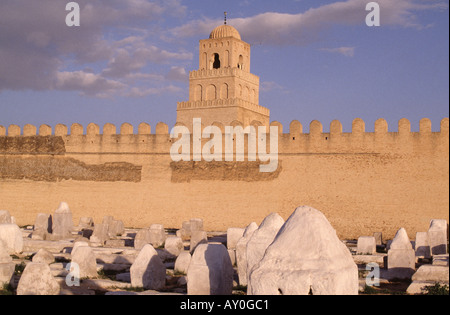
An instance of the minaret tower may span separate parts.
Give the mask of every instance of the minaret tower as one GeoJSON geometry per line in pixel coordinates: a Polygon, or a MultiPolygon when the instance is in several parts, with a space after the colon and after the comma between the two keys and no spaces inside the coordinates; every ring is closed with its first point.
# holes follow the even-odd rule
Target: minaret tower
{"type": "Polygon", "coordinates": [[[238,31],[234,27],[227,25],[226,12],[224,25],[217,26],[211,33],[209,39],[200,40],[199,51],[199,69],[190,72],[189,87],[189,101],[177,103],[177,122],[191,128],[194,118],[201,118],[204,126],[218,124],[229,126],[240,122],[244,127],[250,125],[258,125],[269,126],[270,120],[270,111],[266,108],[259,105],[259,77],[250,72],[250,45],[242,40],[238,31]]]}

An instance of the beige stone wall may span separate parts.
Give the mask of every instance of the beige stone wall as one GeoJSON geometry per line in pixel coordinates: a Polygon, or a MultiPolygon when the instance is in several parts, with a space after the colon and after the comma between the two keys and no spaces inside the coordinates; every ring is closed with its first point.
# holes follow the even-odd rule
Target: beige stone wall
{"type": "MultiPolygon", "coordinates": [[[[279,137],[279,169],[271,176],[261,176],[256,173],[254,163],[238,162],[234,165],[220,162],[211,163],[201,162],[188,165],[174,165],[168,152],[174,140],[169,138],[167,125],[159,123],[152,135],[150,126],[143,124],[137,128],[124,123],[119,129],[109,123],[106,134],[100,135],[98,126],[92,124],[87,128],[76,124],[70,128],[60,125],[52,131],[72,130],[75,135],[61,135],[65,148],[61,148],[58,139],[58,154],[44,150],[55,150],[55,145],[48,145],[38,137],[25,137],[18,126],[0,129],[5,131],[0,138],[0,159],[21,159],[22,168],[44,165],[39,171],[53,173],[64,172],[64,167],[55,167],[71,161],[70,172],[78,177],[56,181],[51,177],[34,177],[28,174],[38,171],[28,169],[23,178],[5,176],[14,172],[5,170],[5,162],[0,164],[0,209],[8,209],[20,225],[33,224],[37,213],[53,213],[61,201],[69,202],[77,224],[81,216],[91,216],[99,223],[107,214],[124,221],[127,227],[145,227],[157,222],[172,228],[180,228],[183,221],[196,217],[204,218],[206,229],[223,231],[230,227],[244,227],[253,221],[258,223],[271,212],[277,212],[286,219],[298,205],[310,205],[324,212],[342,238],[354,238],[380,231],[388,238],[392,238],[399,227],[405,227],[411,239],[419,231],[427,231],[430,219],[449,219],[449,145],[448,118],[442,121],[441,132],[431,132],[431,123],[425,119],[420,124],[421,132],[411,132],[408,120],[399,121],[398,132],[388,132],[385,120],[377,121],[374,133],[366,133],[363,120],[354,120],[352,133],[342,133],[342,126],[337,120],[331,124],[329,133],[323,133],[323,126],[317,121],[310,123],[311,134],[303,134],[301,124],[295,121],[279,137]],[[59,159],[53,165],[51,159],[59,159]],[[99,177],[96,172],[104,172],[99,177]],[[114,172],[108,173],[112,166],[114,172]]],[[[48,137],[48,127],[36,128],[48,137]]],[[[34,134],[35,128],[28,126],[27,130],[34,134]]]]}
{"type": "Polygon", "coordinates": [[[190,84],[189,88],[190,92],[190,101],[209,101],[217,99],[227,99],[238,98],[254,104],[259,104],[259,77],[236,68],[226,68],[222,69],[190,71],[190,84]]]}
{"type": "Polygon", "coordinates": [[[238,99],[233,99],[233,100],[202,103],[189,102],[185,103],[180,103],[177,112],[177,123],[186,126],[192,131],[193,118],[201,118],[202,124],[206,126],[219,124],[225,126],[232,126],[236,121],[241,122],[245,126],[251,125],[253,122],[257,122],[258,125],[269,126],[269,111],[261,107],[254,104],[248,103],[238,99]],[[218,119],[218,117],[223,117],[222,119],[218,119]],[[241,106],[243,105],[247,105],[247,107],[241,106]]]}

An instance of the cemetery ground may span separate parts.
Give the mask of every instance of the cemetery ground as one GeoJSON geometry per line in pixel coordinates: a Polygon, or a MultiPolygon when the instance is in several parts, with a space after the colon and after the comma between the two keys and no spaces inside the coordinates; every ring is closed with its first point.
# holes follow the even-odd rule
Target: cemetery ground
{"type": "MultiPolygon", "coordinates": [[[[64,231],[63,217],[58,218],[57,212],[66,212],[63,204],[50,221],[38,217],[34,226],[19,227],[22,245],[16,236],[15,244],[22,247],[14,252],[6,245],[5,236],[1,232],[0,265],[0,295],[50,294],[55,295],[185,295],[220,294],[242,296],[252,292],[247,284],[248,276],[243,277],[239,265],[249,266],[246,260],[243,264],[239,247],[247,235],[244,248],[250,247],[249,241],[256,231],[262,230],[263,224],[245,229],[233,228],[221,232],[203,231],[202,219],[191,219],[178,228],[168,229],[156,223],[147,229],[124,228],[121,222],[106,216],[101,224],[95,224],[88,218],[83,218],[78,225],[69,227],[70,232],[64,231]],[[215,263],[208,265],[210,277],[219,283],[218,287],[202,284],[202,261],[206,259],[208,251],[215,253],[215,263]],[[73,262],[79,263],[79,282],[69,265],[73,262]],[[52,221],[52,229],[44,225],[44,233],[38,225],[40,221],[46,223],[52,221]],[[42,287],[32,287],[36,279],[46,285],[42,287]],[[189,272],[191,281],[188,285],[189,272]]],[[[448,239],[444,248],[440,247],[441,252],[433,254],[433,247],[429,247],[429,253],[420,252],[418,247],[419,238],[411,242],[406,237],[406,231],[400,229],[394,240],[383,240],[381,233],[362,237],[357,240],[339,240],[345,247],[358,270],[358,295],[448,295],[448,239]],[[405,276],[405,268],[399,268],[401,272],[388,267],[388,261],[398,250],[403,258],[413,253],[413,264],[405,276]]],[[[274,230],[276,235],[290,220],[280,222],[274,230]]],[[[255,281],[252,285],[254,294],[259,295],[255,281]]],[[[271,235],[269,243],[278,238],[283,233],[278,233],[276,237],[271,235]]],[[[433,222],[428,233],[433,239],[433,222]]],[[[6,222],[0,225],[11,226],[15,224],[6,222]]],[[[290,294],[277,289],[280,294],[290,294]]],[[[250,262],[250,253],[247,248],[248,258],[250,262]]],[[[264,256],[271,256],[268,250],[264,256]]]]}

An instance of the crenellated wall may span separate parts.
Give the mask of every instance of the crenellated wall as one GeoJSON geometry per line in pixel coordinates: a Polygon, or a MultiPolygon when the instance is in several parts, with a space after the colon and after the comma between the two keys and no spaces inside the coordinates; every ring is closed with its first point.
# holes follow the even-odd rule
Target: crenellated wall
{"type": "Polygon", "coordinates": [[[303,133],[303,125],[295,120],[287,127],[272,121],[271,126],[279,126],[279,164],[276,173],[264,175],[258,171],[259,162],[172,162],[169,151],[175,140],[170,138],[168,125],[159,122],[154,130],[146,122],[134,127],[126,122],[120,126],[105,124],[102,129],[96,124],[67,126],[60,124],[53,127],[46,125],[37,127],[32,125],[0,127],[0,209],[8,209],[21,225],[33,223],[37,213],[53,213],[60,201],[68,201],[76,220],[83,216],[92,216],[97,223],[106,215],[112,215],[130,227],[142,227],[161,222],[165,227],[180,228],[182,222],[193,217],[202,217],[208,230],[225,230],[230,226],[243,227],[253,221],[258,223],[271,212],[278,212],[286,219],[298,205],[311,205],[325,213],[342,238],[354,238],[380,231],[388,238],[393,236],[399,227],[405,227],[412,239],[417,231],[426,231],[430,220],[436,218],[449,219],[449,119],[441,120],[440,132],[432,132],[430,119],[421,119],[419,132],[411,132],[410,122],[406,119],[399,120],[397,128],[390,128],[384,119],[376,120],[373,132],[366,132],[364,120],[354,119],[351,133],[344,133],[340,121],[332,121],[327,132],[319,121],[310,122],[309,133],[303,133]]]}

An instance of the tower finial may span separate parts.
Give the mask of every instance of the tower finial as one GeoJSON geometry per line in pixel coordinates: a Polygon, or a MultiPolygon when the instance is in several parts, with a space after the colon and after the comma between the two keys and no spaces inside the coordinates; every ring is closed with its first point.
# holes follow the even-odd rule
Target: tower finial
{"type": "Polygon", "coordinates": [[[228,24],[227,23],[227,12],[224,12],[224,25],[228,24]]]}

